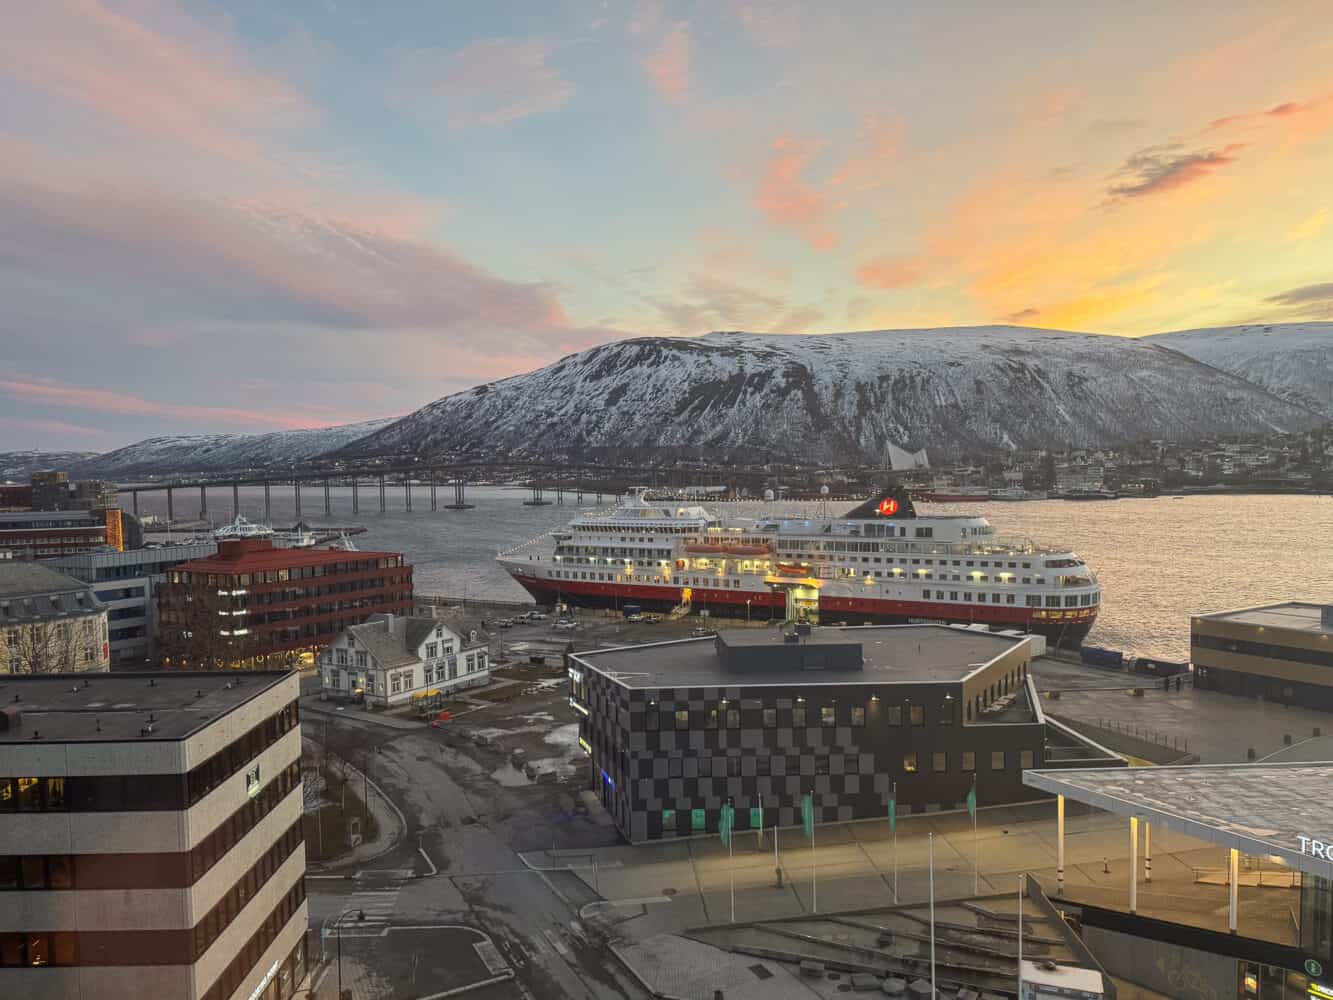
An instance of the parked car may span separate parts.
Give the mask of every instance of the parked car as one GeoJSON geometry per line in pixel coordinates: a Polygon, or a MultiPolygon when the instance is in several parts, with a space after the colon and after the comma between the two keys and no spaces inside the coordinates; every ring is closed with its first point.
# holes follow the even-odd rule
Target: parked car
{"type": "Polygon", "coordinates": [[[494,628],[506,629],[511,627],[515,624],[513,620],[508,618],[501,618],[495,620],[491,623],[494,628]]]}
{"type": "Polygon", "coordinates": [[[706,637],[715,635],[715,631],[702,627],[697,627],[691,631],[691,637],[706,637]]]}
{"type": "Polygon", "coordinates": [[[650,613],[643,616],[643,622],[650,624],[654,624],[658,623],[662,620],[662,616],[659,614],[650,613]]]}
{"type": "Polygon", "coordinates": [[[554,623],[553,628],[559,631],[572,631],[577,629],[580,627],[578,623],[573,621],[562,620],[554,623]]]}
{"type": "Polygon", "coordinates": [[[633,613],[625,617],[626,622],[642,622],[645,620],[645,616],[641,613],[633,613]]]}

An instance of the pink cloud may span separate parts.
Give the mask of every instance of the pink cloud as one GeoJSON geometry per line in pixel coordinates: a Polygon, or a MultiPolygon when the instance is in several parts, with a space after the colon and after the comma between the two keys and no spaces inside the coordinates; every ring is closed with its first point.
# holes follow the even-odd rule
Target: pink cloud
{"type": "Polygon", "coordinates": [[[253,160],[262,152],[253,130],[306,119],[312,114],[302,96],[284,82],[253,68],[224,36],[208,32],[173,9],[155,5],[152,17],[138,20],[97,0],[45,0],[25,7],[22,17],[9,17],[0,38],[0,73],[27,87],[71,103],[138,134],[147,135],[230,160],[253,160]]]}
{"type": "Polygon", "coordinates": [[[0,393],[34,404],[108,413],[149,416],[183,420],[195,420],[233,425],[296,428],[315,426],[309,416],[285,415],[266,410],[251,410],[235,408],[166,403],[146,400],[135,396],[71,385],[48,379],[0,378],[0,393]]]}
{"type": "Polygon", "coordinates": [[[451,127],[492,126],[559,109],[575,94],[575,86],[548,62],[556,47],[546,40],[497,38],[473,42],[452,54],[430,49],[412,54],[402,75],[402,88],[409,102],[429,111],[431,101],[441,100],[443,115],[451,127]]]}
{"type": "Polygon", "coordinates": [[[6,427],[14,432],[23,432],[29,435],[48,435],[60,439],[88,440],[96,445],[100,445],[115,436],[112,431],[101,427],[91,427],[60,420],[37,418],[6,418],[6,427]]]}
{"type": "Polygon", "coordinates": [[[897,158],[902,147],[905,129],[901,121],[884,122],[873,116],[862,123],[851,152],[830,177],[830,186],[848,194],[872,189],[885,183],[889,169],[897,158]]]}
{"type": "Polygon", "coordinates": [[[1178,144],[1150,148],[1142,150],[1130,157],[1117,173],[1118,181],[1106,190],[1110,198],[1130,198],[1167,193],[1181,189],[1207,177],[1219,170],[1236,162],[1236,153],[1248,144],[1232,143],[1219,150],[1207,150],[1192,152],[1180,152],[1178,144]]]}
{"type": "Polygon", "coordinates": [[[688,22],[677,22],[645,62],[644,66],[660,95],[670,103],[680,103],[685,99],[689,86],[691,62],[691,39],[688,22]]]}
{"type": "Polygon", "coordinates": [[[857,280],[862,286],[884,290],[890,290],[905,287],[916,283],[921,276],[919,263],[912,258],[901,256],[884,256],[868,262],[860,267],[857,272],[857,280]]]}
{"type": "Polygon", "coordinates": [[[804,174],[819,150],[817,144],[782,136],[773,143],[768,160],[753,194],[754,205],[774,225],[793,229],[814,249],[824,251],[833,249],[838,243],[837,235],[828,223],[831,210],[829,199],[819,188],[805,179],[804,174]]]}

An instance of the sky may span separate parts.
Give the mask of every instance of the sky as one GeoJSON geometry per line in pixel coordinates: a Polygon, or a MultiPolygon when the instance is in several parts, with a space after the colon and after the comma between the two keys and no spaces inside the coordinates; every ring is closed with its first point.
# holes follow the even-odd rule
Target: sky
{"type": "Polygon", "coordinates": [[[672,2],[246,0],[44,0],[8,12],[0,44],[0,450],[106,450],[152,435],[324,426],[404,413],[468,386],[530,370],[597,343],[634,336],[695,336],[720,329],[786,333],[1005,323],[1126,335],[1235,323],[1333,318],[1333,11],[1320,2],[935,3],[744,0],[672,2]]]}

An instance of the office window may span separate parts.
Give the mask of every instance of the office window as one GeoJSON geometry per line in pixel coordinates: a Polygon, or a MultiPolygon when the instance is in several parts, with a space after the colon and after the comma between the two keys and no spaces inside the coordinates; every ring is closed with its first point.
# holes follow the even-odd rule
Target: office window
{"type": "Polygon", "coordinates": [[[925,720],[924,707],[919,705],[912,705],[910,708],[910,721],[912,726],[925,726],[925,720]]]}
{"type": "Polygon", "coordinates": [[[901,706],[888,706],[886,709],[886,724],[892,726],[901,726],[903,722],[901,706]]]}
{"type": "Polygon", "coordinates": [[[676,815],[674,809],[666,809],[662,811],[662,826],[663,832],[674,832],[676,827],[676,815]]]}
{"type": "Polygon", "coordinates": [[[738,756],[731,756],[726,758],[726,772],[728,777],[741,777],[741,758],[738,756]]]}
{"type": "Polygon", "coordinates": [[[793,708],[793,727],[804,727],[806,724],[806,710],[804,705],[798,705],[793,708]]]}
{"type": "Polygon", "coordinates": [[[963,751],[961,764],[962,766],[962,771],[966,773],[975,771],[975,752],[971,751],[963,751]]]}
{"type": "Polygon", "coordinates": [[[934,752],[932,755],[932,770],[936,773],[943,773],[947,772],[947,753],[943,752],[934,752]]]}
{"type": "Polygon", "coordinates": [[[762,715],[764,728],[775,728],[777,723],[776,709],[765,708],[762,715]]]}
{"type": "Polygon", "coordinates": [[[740,709],[732,707],[727,709],[725,716],[725,724],[727,728],[733,729],[740,728],[740,709]]]}
{"type": "Polygon", "coordinates": [[[1030,769],[1034,767],[1034,753],[1030,750],[1020,750],[1020,769],[1030,769]]]}
{"type": "Polygon", "coordinates": [[[679,709],[675,711],[675,729],[678,731],[685,731],[689,729],[689,711],[686,709],[679,709]]]}
{"type": "Polygon", "coordinates": [[[864,706],[853,706],[851,709],[851,726],[864,726],[865,722],[865,710],[864,706]]]}
{"type": "Polygon", "coordinates": [[[705,728],[711,730],[717,729],[719,724],[719,715],[717,707],[712,707],[706,710],[705,723],[705,728]]]}
{"type": "Polygon", "coordinates": [[[771,775],[771,758],[766,755],[756,756],[756,776],[763,777],[767,777],[771,775]]]}
{"type": "Polygon", "coordinates": [[[993,751],[991,755],[991,766],[993,771],[1004,771],[1006,767],[1005,755],[1005,751],[993,751]]]}
{"type": "Polygon", "coordinates": [[[836,725],[836,706],[822,706],[820,712],[821,726],[826,727],[832,727],[836,725]]]}
{"type": "Polygon", "coordinates": [[[937,719],[937,724],[943,726],[952,725],[954,720],[954,703],[952,699],[946,699],[939,707],[937,719]]]}
{"type": "Polygon", "coordinates": [[[917,762],[917,752],[910,752],[904,755],[903,766],[904,771],[908,773],[915,773],[918,767],[917,762]]]}

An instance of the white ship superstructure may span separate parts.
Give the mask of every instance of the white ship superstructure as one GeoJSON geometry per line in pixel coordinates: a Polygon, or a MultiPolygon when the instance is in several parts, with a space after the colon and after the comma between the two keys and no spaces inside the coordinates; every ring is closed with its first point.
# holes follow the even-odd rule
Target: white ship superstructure
{"type": "Polygon", "coordinates": [[[1073,552],[999,540],[987,519],[979,516],[918,516],[906,495],[887,493],[839,517],[785,515],[725,521],[701,506],[653,501],[641,494],[606,512],[585,514],[564,527],[502,553],[497,559],[539,602],[597,606],[632,604],[654,609],[703,610],[749,617],[835,621],[948,621],[1039,631],[1055,643],[1077,645],[1093,625],[1100,603],[1100,588],[1091,569],[1073,552]]]}

